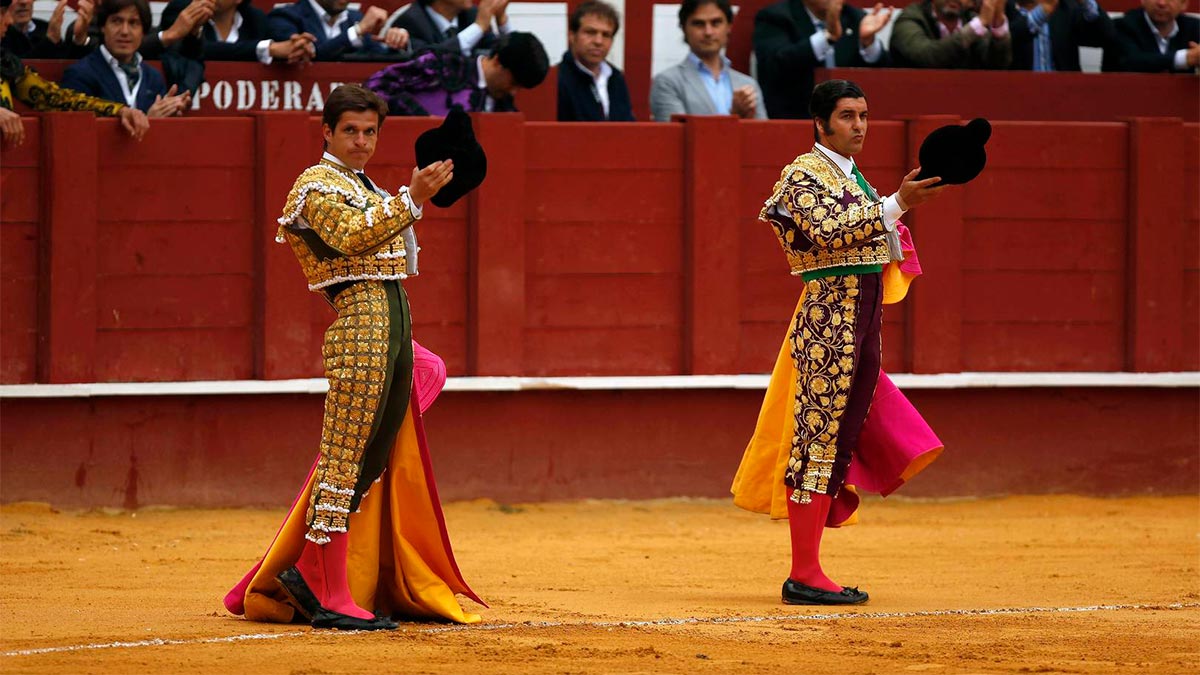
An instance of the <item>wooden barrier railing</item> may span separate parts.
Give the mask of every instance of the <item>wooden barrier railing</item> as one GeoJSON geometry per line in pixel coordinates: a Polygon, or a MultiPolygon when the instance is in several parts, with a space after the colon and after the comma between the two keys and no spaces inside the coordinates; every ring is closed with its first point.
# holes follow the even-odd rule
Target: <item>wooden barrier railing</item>
{"type": "MultiPolygon", "coordinates": [[[[769,369],[799,292],[770,229],[755,218],[782,165],[811,146],[811,126],[801,122],[740,122],[731,118],[688,118],[677,124],[567,125],[527,122],[519,114],[477,117],[477,132],[490,157],[490,176],[477,192],[447,210],[432,208],[419,226],[422,276],[409,281],[417,339],[442,355],[454,375],[632,375],[764,372],[769,369]]],[[[319,120],[300,113],[269,113],[248,117],[157,120],[141,144],[129,140],[114,121],[65,112],[26,119],[27,141],[19,148],[5,147],[0,179],[0,383],[289,378],[321,375],[319,343],[332,311],[306,286],[288,247],[273,244],[274,223],[294,176],[320,156],[319,120]]],[[[1122,123],[995,123],[987,169],[977,180],[908,215],[926,272],[906,302],[885,312],[885,366],[895,372],[1197,370],[1200,366],[1200,234],[1200,126],[1175,119],[1137,119],[1122,123]]],[[[874,122],[860,165],[879,190],[891,191],[910,166],[923,135],[952,117],[874,122]]],[[[409,180],[414,138],[436,120],[389,119],[370,173],[382,185],[397,186],[409,180]]]]}

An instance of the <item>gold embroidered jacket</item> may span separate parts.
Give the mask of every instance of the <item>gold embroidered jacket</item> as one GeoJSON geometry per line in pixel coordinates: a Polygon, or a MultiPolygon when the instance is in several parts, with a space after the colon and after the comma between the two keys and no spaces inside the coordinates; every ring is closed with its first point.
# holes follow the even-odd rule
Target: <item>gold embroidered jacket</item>
{"type": "Polygon", "coordinates": [[[91,111],[102,116],[115,116],[125,105],[80,93],[44,79],[34,70],[24,65],[19,58],[10,52],[6,51],[0,54],[0,107],[13,110],[13,99],[19,100],[36,111],[91,111]]]}
{"type": "Polygon", "coordinates": [[[404,186],[396,195],[387,195],[368,189],[350,170],[325,161],[304,171],[297,179],[287,198],[276,239],[290,244],[307,278],[310,290],[317,291],[328,286],[346,281],[369,279],[403,279],[416,274],[416,240],[410,226],[418,219],[404,186]]]}
{"type": "Polygon", "coordinates": [[[845,266],[887,264],[890,260],[883,217],[883,203],[872,200],[853,179],[848,177],[825,155],[815,147],[811,152],[801,155],[783,169],[780,177],[760,214],[760,219],[771,224],[775,230],[794,274],[845,266]]]}

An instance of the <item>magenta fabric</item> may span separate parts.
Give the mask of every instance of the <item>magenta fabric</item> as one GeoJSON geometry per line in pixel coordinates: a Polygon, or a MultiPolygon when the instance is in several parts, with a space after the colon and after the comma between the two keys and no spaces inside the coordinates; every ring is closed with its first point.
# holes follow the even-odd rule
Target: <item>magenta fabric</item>
{"type": "Polygon", "coordinates": [[[446,367],[444,361],[434,353],[422,346],[414,340],[413,345],[414,364],[413,369],[413,389],[416,395],[419,409],[422,414],[429,409],[444,387],[447,377],[446,367]]]}
{"type": "MultiPolygon", "coordinates": [[[[911,403],[881,369],[870,412],[860,434],[858,444],[846,476],[844,486],[854,486],[859,491],[868,491],[887,496],[903,484],[905,471],[922,455],[941,450],[944,445],[911,403]]],[[[827,523],[832,526],[843,523],[857,510],[860,499],[855,492],[844,487],[834,500],[827,523]]]]}

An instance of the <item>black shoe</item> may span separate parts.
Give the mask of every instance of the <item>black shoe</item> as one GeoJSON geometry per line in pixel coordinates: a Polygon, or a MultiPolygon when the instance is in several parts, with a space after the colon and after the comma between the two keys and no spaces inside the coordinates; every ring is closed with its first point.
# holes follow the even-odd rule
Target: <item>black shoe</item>
{"type": "Polygon", "coordinates": [[[275,578],[289,598],[291,603],[306,620],[312,621],[315,615],[321,608],[319,601],[304,580],[297,567],[293,566],[282,572],[275,578]]]}
{"type": "Polygon", "coordinates": [[[829,591],[805,585],[788,579],[782,586],[782,600],[784,604],[795,605],[850,605],[866,603],[869,597],[867,593],[860,591],[855,587],[843,587],[840,592],[829,591]]]}
{"type": "Polygon", "coordinates": [[[376,616],[371,619],[361,619],[329,610],[319,606],[312,619],[312,627],[317,628],[329,628],[343,630],[394,630],[398,628],[398,624],[386,617],[376,616]]]}

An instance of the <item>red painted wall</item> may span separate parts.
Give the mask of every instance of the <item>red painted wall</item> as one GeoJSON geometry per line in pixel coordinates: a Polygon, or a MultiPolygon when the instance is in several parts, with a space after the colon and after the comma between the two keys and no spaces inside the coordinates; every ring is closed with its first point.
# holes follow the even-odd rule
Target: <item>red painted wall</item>
{"type": "MultiPolygon", "coordinates": [[[[315,455],[320,433],[321,395],[128,397],[84,399],[0,399],[5,434],[0,439],[0,493],[5,501],[38,500],[66,507],[171,505],[280,507],[293,499],[315,455]]],[[[762,392],[748,390],[634,391],[444,392],[425,418],[440,494],[450,500],[488,497],[503,502],[590,498],[723,497],[727,492],[756,418],[762,392]]],[[[900,495],[930,497],[1065,493],[1098,495],[1195,494],[1200,487],[1200,465],[1196,451],[1200,416],[1195,389],[1037,389],[914,390],[906,392],[948,447],[940,459],[900,491],[900,495]]]]}
{"type": "MultiPolygon", "coordinates": [[[[420,227],[422,276],[408,282],[418,340],[443,355],[454,375],[557,375],[763,372],[768,371],[799,291],[769,228],[755,218],[782,165],[810,146],[810,127],[802,122],[739,122],[731,118],[690,118],[678,124],[564,125],[524,122],[518,114],[479,117],[477,132],[491,159],[489,178],[477,192],[448,210],[431,208],[420,227]]],[[[319,120],[299,114],[160,120],[140,145],[125,137],[115,122],[69,112],[29,121],[26,144],[6,151],[0,174],[1,317],[0,376],[5,383],[319,377],[319,343],[332,314],[319,296],[308,292],[290,250],[273,242],[274,221],[296,174],[319,156],[319,120]]],[[[926,272],[905,304],[886,311],[885,367],[895,372],[1091,370],[1173,371],[1198,369],[1197,142],[1200,126],[1159,118],[1121,123],[995,123],[988,168],[977,180],[908,215],[926,272]]],[[[875,122],[861,162],[869,178],[886,193],[912,165],[920,140],[945,119],[875,122]]],[[[389,119],[370,172],[384,186],[408,182],[413,141],[434,119],[389,119]]]]}

